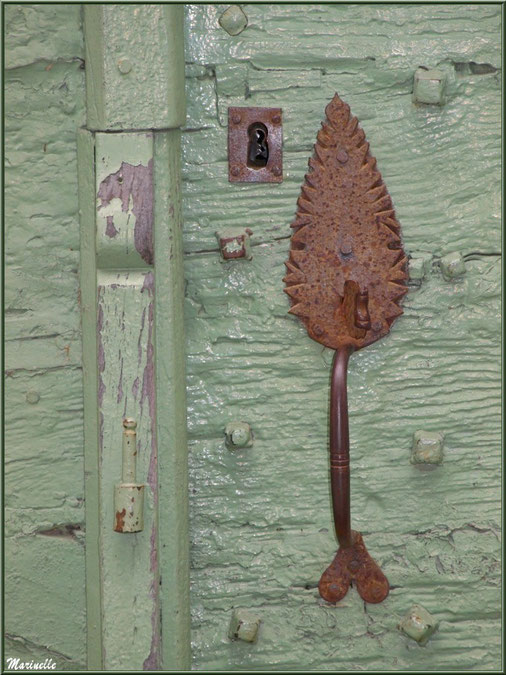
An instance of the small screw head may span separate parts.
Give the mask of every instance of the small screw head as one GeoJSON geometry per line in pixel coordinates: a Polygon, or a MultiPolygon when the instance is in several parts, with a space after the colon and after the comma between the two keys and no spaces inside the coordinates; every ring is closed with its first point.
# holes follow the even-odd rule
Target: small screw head
{"type": "Polygon", "coordinates": [[[340,163],[344,163],[343,164],[347,162],[349,158],[348,154],[344,148],[339,148],[336,153],[336,157],[340,163]]]}
{"type": "Polygon", "coordinates": [[[132,69],[132,64],[128,59],[124,58],[118,60],[118,68],[121,74],[128,74],[132,69]]]}
{"type": "Polygon", "coordinates": [[[36,404],[40,400],[40,396],[39,393],[33,390],[31,390],[27,392],[25,397],[27,402],[31,404],[36,404]]]}
{"type": "Polygon", "coordinates": [[[231,168],[231,174],[236,177],[240,175],[240,168],[236,166],[231,168]]]}
{"type": "Polygon", "coordinates": [[[237,113],[235,113],[232,117],[232,122],[235,124],[239,124],[241,121],[241,115],[237,113]]]}
{"type": "Polygon", "coordinates": [[[340,249],[341,254],[347,256],[351,254],[352,252],[352,247],[350,243],[349,242],[345,242],[341,244],[340,249]]]}
{"type": "Polygon", "coordinates": [[[381,321],[374,321],[371,327],[374,332],[380,332],[382,328],[382,324],[381,321]]]}
{"type": "Polygon", "coordinates": [[[275,114],[272,118],[272,122],[275,124],[279,124],[281,121],[281,117],[279,114],[275,114]]]}
{"type": "Polygon", "coordinates": [[[272,171],[273,175],[277,176],[281,176],[282,175],[282,171],[280,167],[276,166],[275,165],[272,169],[272,171]]]}
{"type": "Polygon", "coordinates": [[[237,421],[239,422],[232,422],[227,424],[225,429],[226,441],[227,444],[230,449],[249,447],[253,444],[253,434],[250,425],[245,422],[237,421]]]}

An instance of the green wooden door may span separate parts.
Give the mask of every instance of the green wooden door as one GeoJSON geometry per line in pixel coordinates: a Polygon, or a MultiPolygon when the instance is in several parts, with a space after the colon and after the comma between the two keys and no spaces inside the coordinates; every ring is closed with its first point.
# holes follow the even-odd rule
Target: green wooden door
{"type": "Polygon", "coordinates": [[[187,131],[183,131],[183,184],[189,439],[193,663],[196,669],[385,669],[400,670],[497,668],[499,664],[499,349],[500,209],[499,186],[500,128],[500,11],[493,5],[242,5],[248,26],[234,36],[240,21],[223,14],[228,6],[195,5],[186,9],[187,131]],[[401,316],[388,337],[351,357],[349,377],[352,521],[394,586],[385,603],[365,606],[353,590],[335,608],[320,601],[315,585],[335,552],[328,478],[327,428],[330,351],[310,340],[296,317],[290,316],[282,280],[296,202],[326,104],[337,91],[360,120],[394,202],[413,276],[401,316]],[[229,184],[227,170],[227,107],[262,106],[283,108],[283,184],[229,184]],[[441,71],[447,78],[446,104],[439,106],[412,103],[414,74],[420,66],[441,71]],[[422,604],[441,624],[425,648],[399,633],[397,624],[414,603],[422,604]],[[415,431],[444,433],[444,462],[429,472],[409,462],[415,431]],[[251,228],[252,260],[221,262],[215,233],[228,228],[251,228]],[[226,637],[233,610],[246,608],[261,620],[256,644],[226,637]],[[251,424],[254,446],[229,450],[224,441],[224,427],[235,420],[251,424]],[[450,281],[443,278],[440,265],[453,252],[463,256],[466,272],[450,281]]]}
{"type": "MultiPolygon", "coordinates": [[[[333,670],[492,670],[500,668],[500,406],[499,383],[500,239],[500,7],[496,5],[253,4],[241,5],[20,5],[5,7],[6,71],[6,657],[41,662],[51,658],[60,669],[333,670]],[[352,521],[393,584],[389,598],[380,605],[364,605],[353,588],[336,607],[319,599],[315,584],[335,551],[328,478],[327,413],[331,352],[312,342],[289,308],[282,281],[296,202],[325,106],[336,90],[360,120],[394,202],[410,261],[411,287],[390,336],[351,358],[349,381],[352,472],[352,521]],[[229,106],[265,106],[283,109],[283,181],[278,184],[233,184],[228,181],[227,132],[229,106]],[[147,485],[143,531],[135,535],[114,533],[113,485],[120,481],[122,421],[127,414],[138,421],[138,479],[147,485]],[[398,623],[413,604],[423,605],[440,625],[424,648],[399,631],[398,623]],[[436,68],[447,89],[441,106],[412,101],[414,76],[436,68]],[[216,234],[251,229],[251,260],[223,261],[216,234]],[[443,463],[419,466],[410,461],[416,434],[443,438],[443,463]],[[226,444],[225,429],[249,423],[253,442],[226,444]],[[239,634],[256,640],[233,639],[236,618],[251,621],[239,634]],[[142,234],[150,221],[153,247],[142,234]]],[[[428,95],[440,95],[429,81],[428,95]]]]}

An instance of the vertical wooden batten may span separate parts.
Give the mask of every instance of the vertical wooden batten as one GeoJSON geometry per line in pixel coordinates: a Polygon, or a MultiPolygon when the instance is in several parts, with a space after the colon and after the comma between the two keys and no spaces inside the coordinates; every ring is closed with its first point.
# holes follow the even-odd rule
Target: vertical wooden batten
{"type": "Polygon", "coordinates": [[[190,663],[187,465],[180,171],[180,128],[185,122],[183,30],[183,7],[171,5],[85,5],[83,9],[86,53],[87,125],[78,135],[81,233],[81,291],[84,356],[88,661],[88,669],[188,669],[190,663]],[[126,415],[137,419],[138,481],[146,483],[145,524],[143,532],[123,534],[113,531],[113,487],[120,477],[122,419],[126,415]]]}

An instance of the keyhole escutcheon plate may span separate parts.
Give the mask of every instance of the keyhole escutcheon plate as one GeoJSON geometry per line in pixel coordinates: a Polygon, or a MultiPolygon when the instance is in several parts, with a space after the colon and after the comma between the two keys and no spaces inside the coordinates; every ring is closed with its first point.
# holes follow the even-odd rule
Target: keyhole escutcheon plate
{"type": "Polygon", "coordinates": [[[283,179],[282,150],[282,110],[278,108],[246,107],[228,107],[228,138],[229,182],[243,182],[280,183],[283,179]],[[256,142],[259,147],[252,147],[256,142]]]}

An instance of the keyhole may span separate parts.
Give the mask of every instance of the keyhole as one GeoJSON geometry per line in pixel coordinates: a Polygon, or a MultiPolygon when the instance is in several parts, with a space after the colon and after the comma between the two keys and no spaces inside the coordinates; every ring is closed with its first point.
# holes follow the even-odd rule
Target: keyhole
{"type": "Polygon", "coordinates": [[[267,164],[269,156],[269,152],[267,140],[268,132],[267,127],[261,123],[252,123],[248,129],[249,143],[247,164],[249,168],[258,169],[265,167],[267,164]]]}

